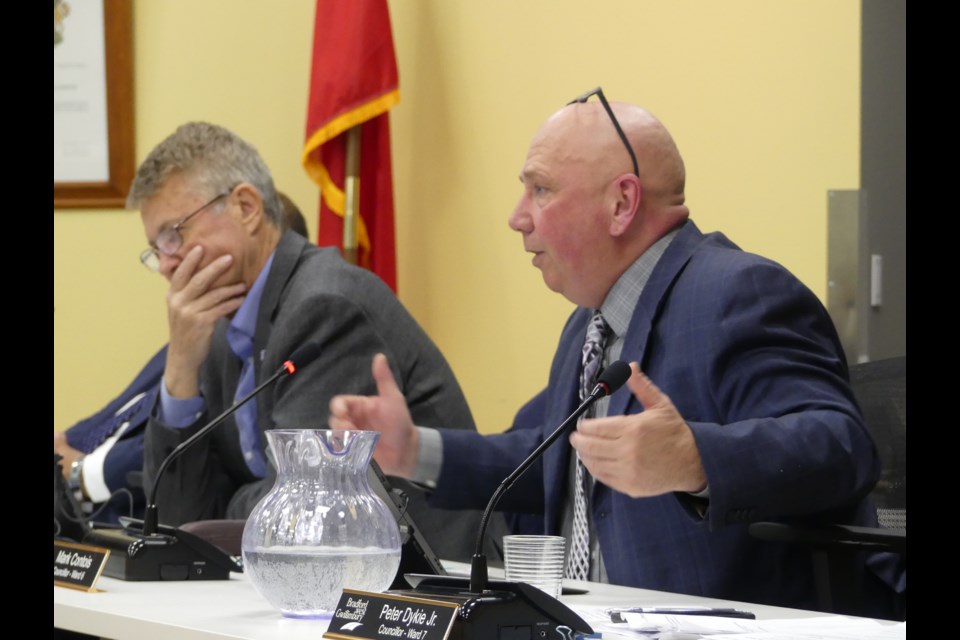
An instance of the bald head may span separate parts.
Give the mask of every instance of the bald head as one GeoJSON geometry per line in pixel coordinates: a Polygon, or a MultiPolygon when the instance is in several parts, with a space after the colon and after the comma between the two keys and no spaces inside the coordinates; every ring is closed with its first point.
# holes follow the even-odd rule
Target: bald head
{"type": "Polygon", "coordinates": [[[637,156],[641,182],[648,198],[654,199],[659,206],[667,207],[684,203],[685,169],[683,161],[672,137],[660,121],[647,111],[639,107],[622,103],[616,103],[613,108],[637,156]]]}
{"type": "MultiPolygon", "coordinates": [[[[599,180],[606,181],[621,173],[632,173],[632,163],[629,154],[608,115],[599,102],[587,102],[568,105],[552,115],[535,135],[533,144],[554,144],[565,150],[567,159],[592,169],[591,173],[599,180]]],[[[683,161],[671,135],[658,119],[642,107],[626,103],[616,102],[610,104],[636,156],[642,188],[641,207],[652,212],[684,204],[685,170],[683,161]]]]}
{"type": "Polygon", "coordinates": [[[647,249],[690,215],[684,203],[684,166],[670,133],[648,111],[633,105],[613,103],[613,109],[635,153],[640,176],[635,176],[630,155],[601,103],[572,103],[552,115],[534,135],[520,176],[525,192],[510,218],[510,227],[523,234],[525,250],[534,254],[533,264],[542,270],[546,285],[580,306],[598,307],[615,281],[647,249]]]}

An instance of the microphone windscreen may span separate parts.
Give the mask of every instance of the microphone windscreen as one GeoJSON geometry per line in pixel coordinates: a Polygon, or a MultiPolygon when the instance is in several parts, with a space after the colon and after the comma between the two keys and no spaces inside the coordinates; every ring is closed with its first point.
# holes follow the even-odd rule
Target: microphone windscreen
{"type": "Polygon", "coordinates": [[[315,342],[309,342],[298,347],[290,357],[288,361],[292,363],[297,369],[302,368],[311,362],[319,356],[321,352],[321,347],[319,343],[315,342]]]}
{"type": "Polygon", "coordinates": [[[619,360],[612,363],[603,370],[596,383],[601,384],[607,388],[606,395],[612,394],[622,386],[630,376],[632,372],[629,365],[619,360]]]}

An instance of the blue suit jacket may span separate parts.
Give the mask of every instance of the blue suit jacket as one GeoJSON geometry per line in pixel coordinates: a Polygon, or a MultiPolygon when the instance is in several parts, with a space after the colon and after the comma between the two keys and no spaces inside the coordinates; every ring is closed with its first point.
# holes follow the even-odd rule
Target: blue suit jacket
{"type": "MultiPolygon", "coordinates": [[[[104,478],[111,493],[123,488],[131,489],[134,496],[134,516],[141,517],[144,500],[142,488],[128,486],[128,474],[132,471],[139,472],[143,469],[144,435],[146,423],[158,392],[164,369],[167,350],[165,345],[152,357],[123,392],[96,413],[70,427],[65,433],[70,446],[89,454],[121,425],[129,420],[130,425],[109,451],[104,461],[104,478]],[[137,406],[119,416],[118,411],[141,392],[148,394],[137,406]]],[[[129,501],[119,497],[111,500],[109,506],[97,517],[98,521],[115,522],[119,514],[129,515],[129,501]]]]}
{"type": "MultiPolygon", "coordinates": [[[[621,359],[635,362],[672,400],[691,427],[707,473],[710,501],[699,501],[684,493],[634,499],[598,483],[591,507],[608,576],[612,583],[720,598],[807,608],[816,606],[809,551],[750,538],[746,527],[751,521],[777,519],[820,519],[864,524],[875,522],[865,498],[878,479],[879,461],[852,394],[842,348],[828,314],[814,294],[779,264],[744,252],[719,233],[704,235],[688,220],[660,259],[643,291],[624,339],[621,359]]],[[[484,438],[472,433],[443,431],[444,461],[434,499],[441,506],[485,504],[498,484],[576,408],[581,349],[591,310],[576,309],[563,330],[546,389],[522,409],[512,430],[484,438]]],[[[500,508],[527,513],[516,522],[530,529],[532,513],[540,514],[543,532],[559,533],[568,484],[570,443],[562,437],[502,500],[500,508]]],[[[607,415],[639,413],[643,409],[625,386],[612,395],[607,415]]]]}

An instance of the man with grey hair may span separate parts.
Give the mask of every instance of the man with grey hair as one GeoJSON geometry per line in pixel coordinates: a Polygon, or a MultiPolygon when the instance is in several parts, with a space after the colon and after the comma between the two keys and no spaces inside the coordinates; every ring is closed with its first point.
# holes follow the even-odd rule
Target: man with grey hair
{"type": "MultiPolygon", "coordinates": [[[[421,424],[437,425],[450,422],[475,430],[473,419],[455,376],[441,353],[383,282],[369,271],[345,263],[336,248],[319,248],[285,227],[282,205],[267,167],[254,147],[223,127],[194,121],[180,127],[153,150],[139,168],[128,199],[129,208],[139,208],[149,246],[140,257],[145,266],[162,274],[170,283],[168,295],[169,346],[159,398],[146,430],[144,473],[148,491],[157,481],[157,469],[172,450],[270,375],[302,344],[317,343],[321,356],[293,376],[267,389],[180,457],[158,482],[157,505],[162,522],[173,525],[204,519],[245,519],[274,483],[276,471],[266,457],[266,428],[324,428],[330,399],[339,392],[371,393],[375,388],[368,364],[374,353],[387,352],[406,401],[421,424]]],[[[405,485],[411,500],[409,508],[440,555],[462,559],[469,555],[478,514],[428,511],[424,500],[405,485]]]]}
{"type": "MultiPolygon", "coordinates": [[[[62,471],[79,504],[90,514],[89,520],[116,524],[121,516],[143,517],[145,498],[142,487],[144,431],[159,388],[165,365],[167,348],[165,344],[150,360],[123,391],[100,410],[63,431],[54,429],[54,453],[60,456],[62,471]]],[[[286,226],[303,237],[308,237],[306,221],[296,204],[285,193],[277,192],[283,207],[286,226]]]]}

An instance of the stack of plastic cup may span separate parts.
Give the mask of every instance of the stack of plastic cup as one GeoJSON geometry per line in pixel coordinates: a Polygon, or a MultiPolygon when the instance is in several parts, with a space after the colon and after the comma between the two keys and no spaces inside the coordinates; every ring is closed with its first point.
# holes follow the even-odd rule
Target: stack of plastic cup
{"type": "Polygon", "coordinates": [[[532,535],[510,535],[503,538],[505,576],[507,580],[528,583],[544,591],[555,598],[559,598],[561,594],[564,565],[565,537],[559,536],[532,535]]]}

